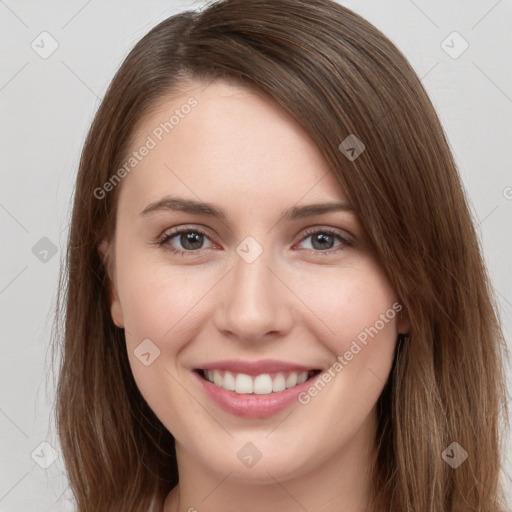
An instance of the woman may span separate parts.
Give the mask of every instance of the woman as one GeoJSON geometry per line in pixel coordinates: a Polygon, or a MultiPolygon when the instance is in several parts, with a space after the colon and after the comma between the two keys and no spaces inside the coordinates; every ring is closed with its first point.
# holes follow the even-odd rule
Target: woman
{"type": "Polygon", "coordinates": [[[69,480],[80,512],[105,511],[335,510],[418,511],[506,511],[499,484],[501,419],[507,417],[502,358],[504,340],[466,198],[440,122],[418,78],[397,48],[377,29],[347,9],[329,0],[227,0],[210,4],[203,12],[186,12],[161,22],[134,47],[114,78],[91,127],[80,162],[60,307],[65,317],[63,356],[57,399],[57,423],[69,480]]]}

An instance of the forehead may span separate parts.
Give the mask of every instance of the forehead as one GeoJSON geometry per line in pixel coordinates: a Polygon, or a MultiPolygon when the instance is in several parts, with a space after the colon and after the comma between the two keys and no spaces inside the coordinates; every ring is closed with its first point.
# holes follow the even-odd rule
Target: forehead
{"type": "Polygon", "coordinates": [[[122,195],[129,204],[140,206],[166,194],[175,194],[178,190],[207,201],[213,199],[252,206],[273,200],[282,203],[295,203],[307,194],[307,200],[346,200],[340,185],[320,151],[304,129],[276,102],[255,90],[217,80],[209,83],[193,82],[177,94],[164,98],[143,118],[134,135],[128,156],[137,153],[135,165],[123,180],[122,195]]]}

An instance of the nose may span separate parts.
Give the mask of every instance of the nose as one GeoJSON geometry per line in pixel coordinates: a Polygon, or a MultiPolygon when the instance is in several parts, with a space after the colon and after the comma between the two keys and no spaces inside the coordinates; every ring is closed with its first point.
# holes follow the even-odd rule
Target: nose
{"type": "Polygon", "coordinates": [[[247,344],[259,343],[265,340],[283,336],[291,329],[294,323],[293,314],[294,309],[293,299],[297,300],[286,285],[290,286],[274,258],[271,258],[271,250],[265,250],[258,258],[250,263],[234,251],[232,269],[225,278],[221,281],[216,300],[214,320],[216,327],[223,335],[236,339],[247,344]]]}

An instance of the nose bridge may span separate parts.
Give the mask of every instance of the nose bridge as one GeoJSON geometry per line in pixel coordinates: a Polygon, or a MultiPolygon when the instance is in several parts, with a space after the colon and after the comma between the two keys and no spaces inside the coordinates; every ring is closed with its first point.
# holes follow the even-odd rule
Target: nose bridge
{"type": "Polygon", "coordinates": [[[217,315],[217,326],[220,330],[232,332],[242,339],[251,340],[256,340],[263,337],[268,332],[283,332],[291,327],[291,310],[289,302],[290,298],[286,288],[275,275],[276,262],[271,248],[264,248],[262,244],[252,237],[247,237],[236,248],[233,258],[233,268],[228,279],[224,283],[221,300],[219,301],[217,315]]]}
{"type": "Polygon", "coordinates": [[[269,250],[264,251],[258,255],[253,254],[256,249],[252,247],[244,254],[240,254],[245,249],[247,249],[247,244],[242,243],[237,249],[237,256],[234,257],[233,288],[233,293],[237,297],[244,300],[245,304],[257,307],[264,304],[269,305],[270,293],[270,289],[274,287],[271,281],[273,276],[269,269],[272,264],[269,257],[269,250]]]}

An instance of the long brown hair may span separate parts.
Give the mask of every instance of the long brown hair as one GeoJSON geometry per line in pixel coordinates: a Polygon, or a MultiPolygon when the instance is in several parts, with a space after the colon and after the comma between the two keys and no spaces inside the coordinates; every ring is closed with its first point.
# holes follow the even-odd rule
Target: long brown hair
{"type": "Polygon", "coordinates": [[[374,510],[418,512],[506,511],[500,481],[500,431],[509,425],[503,361],[506,349],[497,309],[467,200],[439,119],[418,78],[402,54],[379,30],[351,11],[330,0],[227,0],[214,2],[201,11],[185,12],[168,18],[149,32],[132,50],[116,74],[97,113],[84,146],[77,178],[66,263],[61,278],[56,317],[66,319],[56,327],[55,348],[62,352],[56,402],[56,422],[69,481],[79,512],[148,511],[153,499],[159,511],[166,496],[178,481],[173,437],[154,414],[138,391],[130,369],[123,331],[115,326],[110,315],[108,264],[98,254],[99,241],[112,237],[115,227],[117,197],[122,182],[99,200],[95,194],[122,166],[136,128],[150,109],[190,81],[222,79],[265,92],[298,121],[315,141],[356,210],[374,248],[410,319],[410,335],[399,337],[393,367],[379,402],[378,451],[374,466],[374,510]],[[469,456],[456,470],[442,454],[455,441],[469,456]],[[364,143],[366,149],[353,160],[339,146],[351,134],[364,143]]]}

